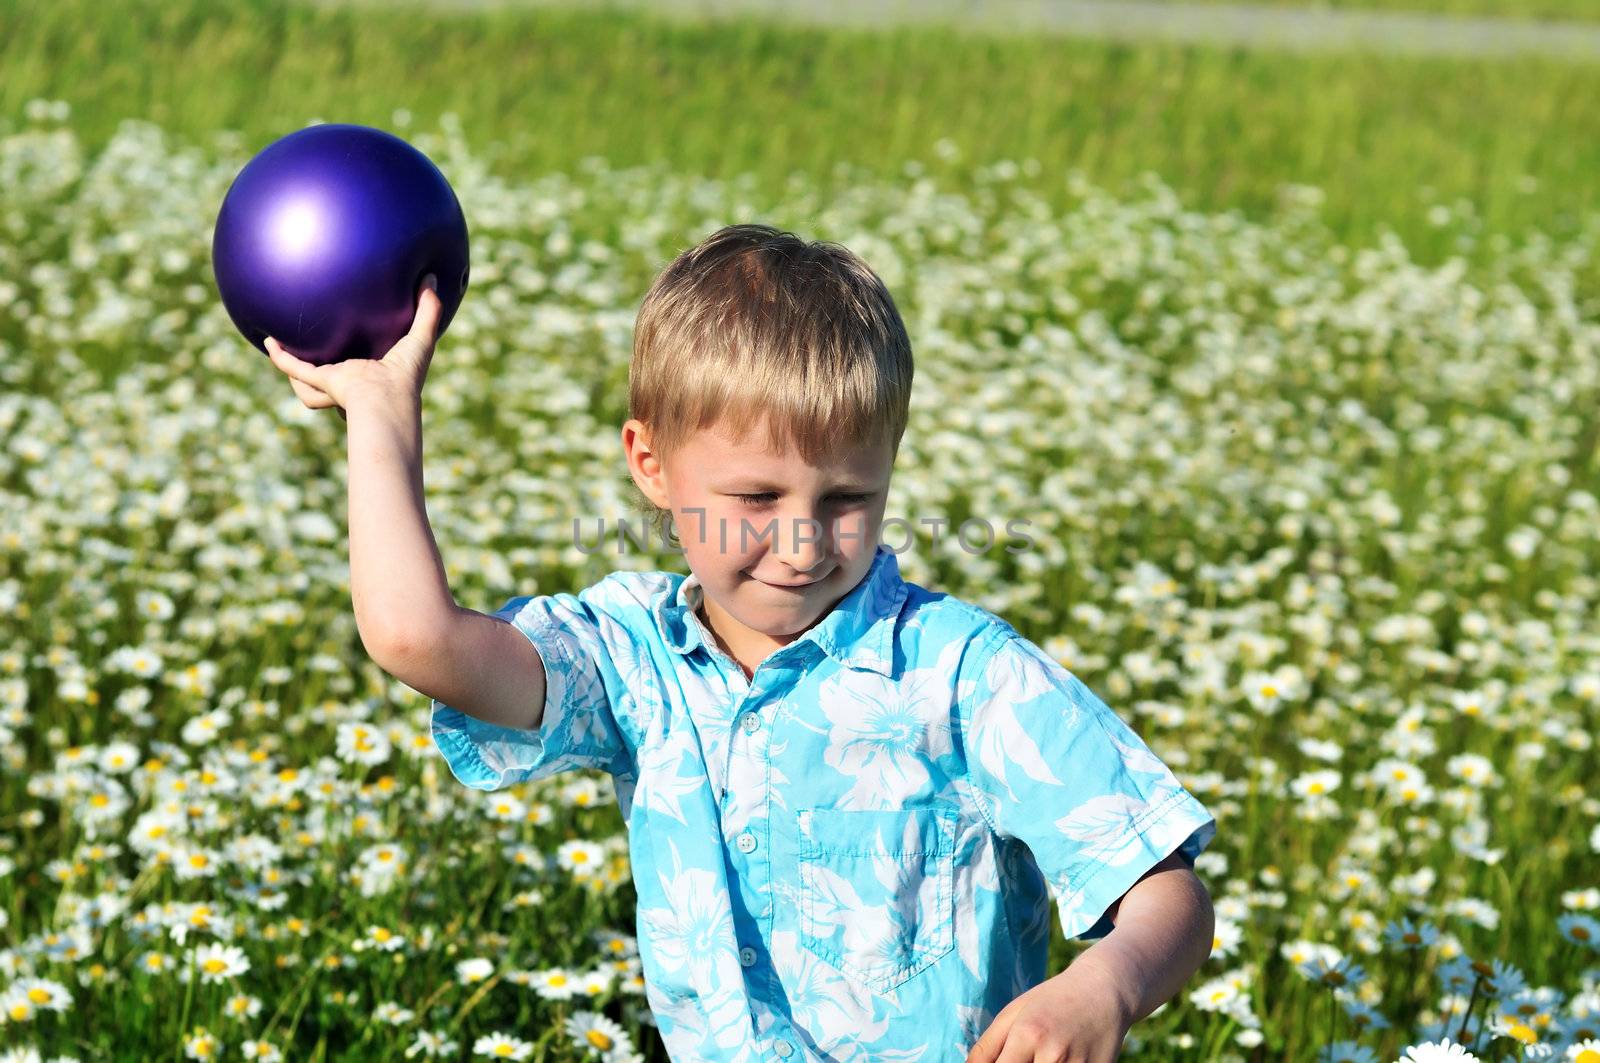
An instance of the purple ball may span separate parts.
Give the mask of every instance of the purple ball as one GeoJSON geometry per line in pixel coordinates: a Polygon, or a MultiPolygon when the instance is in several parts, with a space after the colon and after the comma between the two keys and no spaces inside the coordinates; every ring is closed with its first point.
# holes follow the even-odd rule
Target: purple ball
{"type": "Polygon", "coordinates": [[[291,133],[271,143],[245,165],[224,196],[213,235],[213,273],[224,306],[243,337],[265,354],[264,339],[270,335],[303,361],[324,364],[355,358],[381,358],[411,328],[423,277],[434,273],[442,309],[438,332],[442,336],[465,292],[469,276],[468,235],[463,211],[448,181],[428,157],[399,137],[379,129],[355,124],[320,124],[291,133]]]}

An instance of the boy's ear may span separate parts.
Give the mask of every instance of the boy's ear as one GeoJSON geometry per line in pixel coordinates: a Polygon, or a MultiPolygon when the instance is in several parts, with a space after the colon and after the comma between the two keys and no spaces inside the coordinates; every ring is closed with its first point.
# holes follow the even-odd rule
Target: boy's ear
{"type": "Polygon", "coordinates": [[[650,446],[647,426],[637,419],[629,419],[622,428],[621,437],[630,475],[638,488],[659,509],[669,509],[661,462],[650,446]]]}

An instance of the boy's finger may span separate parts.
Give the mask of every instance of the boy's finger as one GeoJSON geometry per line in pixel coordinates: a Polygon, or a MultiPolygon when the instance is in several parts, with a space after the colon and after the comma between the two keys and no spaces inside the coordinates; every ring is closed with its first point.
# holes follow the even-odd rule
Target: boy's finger
{"type": "Polygon", "coordinates": [[[274,365],[294,380],[299,380],[325,391],[319,383],[325,376],[326,367],[308,363],[287,351],[275,339],[268,337],[265,341],[269,356],[274,365]]]}
{"type": "Polygon", "coordinates": [[[292,391],[310,408],[324,408],[334,404],[332,398],[319,388],[301,381],[290,378],[292,391]]]}
{"type": "Polygon", "coordinates": [[[347,419],[345,409],[330,396],[314,386],[298,380],[291,379],[291,387],[296,395],[308,409],[326,409],[331,407],[336,410],[343,421],[347,419]]]}
{"type": "Polygon", "coordinates": [[[437,283],[434,275],[430,274],[424,279],[423,287],[419,293],[417,311],[409,334],[427,344],[431,344],[435,341],[437,328],[442,311],[442,303],[437,293],[437,283]]]}

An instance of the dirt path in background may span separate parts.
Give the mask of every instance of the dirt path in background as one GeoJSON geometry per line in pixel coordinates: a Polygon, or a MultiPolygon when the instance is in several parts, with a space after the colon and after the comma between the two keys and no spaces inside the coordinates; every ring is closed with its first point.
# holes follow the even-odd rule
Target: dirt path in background
{"type": "MultiPolygon", "coordinates": [[[[1279,50],[1364,50],[1450,56],[1506,56],[1529,53],[1600,62],[1600,24],[1391,12],[1123,0],[608,0],[585,5],[714,18],[751,14],[810,24],[875,27],[906,23],[944,23],[990,32],[1049,33],[1126,40],[1161,40],[1232,45],[1279,50]]],[[[324,5],[380,4],[388,10],[404,2],[465,11],[511,6],[572,6],[572,0],[311,0],[324,5]]]]}

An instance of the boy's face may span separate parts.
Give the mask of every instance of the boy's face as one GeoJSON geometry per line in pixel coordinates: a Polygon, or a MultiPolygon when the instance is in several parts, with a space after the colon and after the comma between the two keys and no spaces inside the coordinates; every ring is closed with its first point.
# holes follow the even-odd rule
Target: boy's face
{"type": "Polygon", "coordinates": [[[740,441],[718,428],[698,432],[664,464],[650,448],[644,424],[631,418],[622,431],[633,481],[657,505],[669,510],[689,567],[703,585],[705,620],[737,662],[752,670],[769,653],[788,644],[816,623],[866,575],[874,557],[893,465],[891,444],[838,451],[818,467],[807,463],[796,453],[767,450],[764,423],[740,441]]]}

